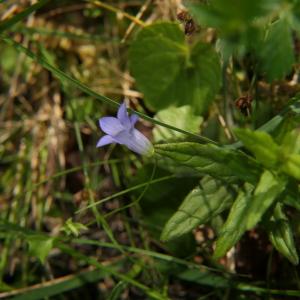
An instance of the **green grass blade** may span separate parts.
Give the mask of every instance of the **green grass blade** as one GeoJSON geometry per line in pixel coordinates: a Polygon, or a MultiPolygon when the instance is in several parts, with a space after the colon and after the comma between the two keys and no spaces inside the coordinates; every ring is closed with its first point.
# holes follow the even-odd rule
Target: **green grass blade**
{"type": "Polygon", "coordinates": [[[71,256],[77,259],[79,259],[85,261],[85,262],[98,268],[110,275],[115,277],[125,282],[134,286],[144,292],[150,299],[165,300],[169,300],[168,298],[164,296],[156,290],[149,287],[137,281],[130,276],[126,274],[123,274],[114,270],[109,267],[103,265],[95,259],[96,258],[86,256],[66,245],[61,243],[57,244],[57,245],[62,251],[71,256]]]}
{"type": "MultiPolygon", "coordinates": [[[[225,272],[222,268],[222,270],[215,268],[197,264],[190,261],[172,256],[168,254],[161,253],[149,250],[125,245],[121,245],[122,248],[127,251],[130,252],[141,255],[143,257],[148,256],[160,260],[170,263],[173,263],[179,265],[184,266],[188,268],[200,270],[205,270],[214,272],[218,272],[223,274],[225,273],[229,275],[235,275],[241,277],[241,275],[235,274],[229,272],[225,272]]],[[[115,249],[115,245],[111,243],[85,239],[83,238],[74,238],[72,242],[79,245],[96,245],[100,247],[110,248],[115,249]]]]}
{"type": "MultiPolygon", "coordinates": [[[[43,184],[44,184],[57,178],[59,178],[72,173],[82,170],[85,167],[82,165],[79,166],[60,171],[54,174],[35,184],[30,188],[26,189],[25,192],[33,191],[34,190],[43,184]]],[[[86,164],[86,166],[87,168],[105,165],[106,164],[112,164],[121,163],[127,160],[128,160],[132,161],[133,160],[128,158],[124,158],[122,159],[114,159],[106,160],[98,162],[90,163],[86,164]]]]}
{"type": "Polygon", "coordinates": [[[80,213],[88,209],[93,207],[110,200],[114,198],[125,194],[137,189],[139,189],[143,187],[147,187],[149,185],[157,183],[163,181],[171,179],[175,177],[175,175],[169,175],[155,179],[150,180],[144,183],[139,184],[135,186],[128,188],[109,196],[104,198],[89,205],[83,208],[76,211],[76,213],[80,213]]]}
{"type": "MultiPolygon", "coordinates": [[[[15,296],[10,300],[33,300],[42,299],[60,294],[80,287],[86,284],[94,283],[107,276],[107,272],[102,270],[96,269],[94,270],[84,271],[74,275],[70,275],[59,278],[46,282],[32,286],[10,292],[0,294],[0,298],[11,296],[15,296]]],[[[109,267],[117,271],[118,270],[117,266],[111,266],[109,267]]]]}
{"type": "Polygon", "coordinates": [[[109,225],[106,220],[103,216],[101,212],[99,212],[94,204],[95,202],[93,193],[92,189],[90,185],[91,181],[87,167],[87,164],[86,159],[84,155],[84,148],[80,130],[78,122],[76,121],[74,125],[76,138],[81,158],[83,167],[84,179],[84,184],[89,196],[89,202],[91,203],[92,207],[92,211],[98,224],[100,225],[101,224],[104,230],[110,239],[123,254],[126,255],[126,254],[123,250],[119,245],[109,225]]]}
{"type": "Polygon", "coordinates": [[[176,275],[180,279],[185,281],[197,283],[204,286],[209,286],[214,288],[225,289],[233,289],[245,292],[253,293],[261,295],[263,294],[268,295],[272,294],[273,295],[277,295],[295,297],[300,297],[300,291],[296,290],[287,290],[271,289],[240,282],[227,278],[217,275],[197,270],[188,270],[176,275]]]}
{"type": "Polygon", "coordinates": [[[11,28],[14,25],[28,16],[35,11],[39,9],[46,4],[50,0],[40,0],[40,1],[33,5],[32,5],[9,19],[6,20],[0,23],[0,33],[6,30],[11,28]]]}

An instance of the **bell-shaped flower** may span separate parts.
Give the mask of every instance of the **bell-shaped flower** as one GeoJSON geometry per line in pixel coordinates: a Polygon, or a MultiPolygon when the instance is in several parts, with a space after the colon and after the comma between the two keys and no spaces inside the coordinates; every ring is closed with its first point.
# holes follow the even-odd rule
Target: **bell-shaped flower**
{"type": "Polygon", "coordinates": [[[101,147],[109,144],[116,143],[121,144],[127,146],[131,150],[139,154],[144,155],[152,155],[154,151],[153,145],[141,132],[134,128],[135,125],[139,118],[136,114],[132,114],[129,118],[126,107],[125,102],[123,102],[118,109],[117,118],[113,117],[103,117],[99,119],[99,125],[101,129],[106,135],[100,138],[97,144],[97,147],[101,147]]]}

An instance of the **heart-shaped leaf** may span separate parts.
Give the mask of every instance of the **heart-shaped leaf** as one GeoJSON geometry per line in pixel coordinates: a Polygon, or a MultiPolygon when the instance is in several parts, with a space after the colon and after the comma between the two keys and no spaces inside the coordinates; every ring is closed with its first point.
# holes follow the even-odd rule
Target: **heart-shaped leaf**
{"type": "Polygon", "coordinates": [[[45,236],[37,235],[33,235],[31,236],[27,236],[27,241],[29,245],[29,250],[33,256],[37,257],[42,263],[44,263],[49,253],[52,249],[53,248],[54,238],[45,236]]]}
{"type": "Polygon", "coordinates": [[[187,104],[191,105],[198,113],[202,113],[206,111],[209,105],[213,100],[220,86],[221,78],[220,59],[212,47],[208,44],[199,42],[192,48],[186,43],[184,35],[177,24],[173,23],[158,23],[147,26],[140,31],[135,40],[131,45],[129,57],[130,69],[136,80],[137,86],[144,94],[147,105],[155,110],[159,110],[167,107],[171,105],[175,105],[179,106],[187,104]]]}

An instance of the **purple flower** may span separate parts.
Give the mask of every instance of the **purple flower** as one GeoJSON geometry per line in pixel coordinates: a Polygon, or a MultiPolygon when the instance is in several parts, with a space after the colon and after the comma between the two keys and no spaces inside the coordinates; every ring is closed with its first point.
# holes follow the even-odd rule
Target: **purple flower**
{"type": "Polygon", "coordinates": [[[149,140],[140,132],[134,128],[134,126],[138,120],[138,116],[136,114],[132,114],[129,118],[126,107],[125,102],[123,102],[118,109],[117,118],[113,117],[103,117],[99,119],[99,125],[102,131],[107,134],[101,137],[96,146],[101,147],[112,143],[116,143],[120,144],[125,145],[131,150],[139,154],[144,155],[152,155],[154,150],[153,146],[149,140]]]}

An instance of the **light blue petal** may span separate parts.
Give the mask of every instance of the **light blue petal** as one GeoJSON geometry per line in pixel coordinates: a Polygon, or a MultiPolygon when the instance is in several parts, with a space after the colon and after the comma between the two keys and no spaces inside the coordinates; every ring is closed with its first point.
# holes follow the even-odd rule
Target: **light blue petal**
{"type": "Polygon", "coordinates": [[[120,144],[126,145],[129,149],[139,154],[144,155],[152,154],[153,150],[153,146],[149,140],[140,132],[136,129],[134,129],[130,131],[124,131],[116,136],[114,136],[115,141],[120,144]]]}
{"type": "Polygon", "coordinates": [[[125,129],[130,129],[132,127],[131,124],[127,111],[125,102],[123,102],[120,106],[118,110],[117,117],[123,126],[127,128],[125,129]]]}
{"type": "Polygon", "coordinates": [[[102,131],[111,136],[113,136],[117,135],[125,129],[124,127],[118,119],[114,117],[101,117],[99,121],[100,129],[101,127],[102,131]]]}
{"type": "Polygon", "coordinates": [[[134,114],[133,113],[130,117],[131,126],[134,127],[134,126],[139,119],[138,115],[134,114]]]}
{"type": "Polygon", "coordinates": [[[110,136],[108,135],[104,135],[106,136],[101,137],[96,146],[96,147],[100,147],[113,143],[115,143],[115,140],[110,136]]]}

